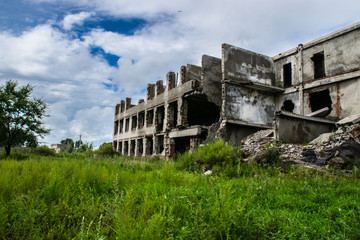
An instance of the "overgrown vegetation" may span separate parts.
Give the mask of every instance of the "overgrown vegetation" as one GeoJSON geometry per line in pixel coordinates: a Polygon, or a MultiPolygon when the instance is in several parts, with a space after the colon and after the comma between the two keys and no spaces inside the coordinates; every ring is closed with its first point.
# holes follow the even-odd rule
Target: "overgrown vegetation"
{"type": "MultiPolygon", "coordinates": [[[[360,239],[360,188],[358,171],[349,176],[341,173],[330,174],[300,167],[292,168],[285,172],[275,164],[245,163],[241,161],[241,151],[233,148],[220,141],[201,148],[197,152],[181,155],[177,160],[139,159],[118,156],[98,158],[85,154],[75,153],[65,153],[52,156],[40,156],[36,153],[22,152],[27,158],[21,161],[10,159],[0,160],[0,235],[2,239],[194,239],[360,239]],[[210,168],[215,173],[207,177],[202,173],[210,168]],[[236,168],[236,175],[229,172],[230,166],[236,168]]],[[[270,149],[265,156],[272,163],[277,159],[275,150],[270,149]]],[[[104,146],[105,152],[108,146],[104,146]]]]}

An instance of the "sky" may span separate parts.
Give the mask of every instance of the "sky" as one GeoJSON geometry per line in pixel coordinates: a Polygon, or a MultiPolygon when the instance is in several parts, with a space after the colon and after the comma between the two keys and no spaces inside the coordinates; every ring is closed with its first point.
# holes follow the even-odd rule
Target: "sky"
{"type": "Polygon", "coordinates": [[[273,56],[307,42],[360,21],[360,1],[356,0],[220,0],[150,0],[0,0],[0,85],[11,79],[16,81],[21,85],[29,83],[34,87],[33,95],[43,99],[48,105],[45,125],[52,129],[51,133],[39,141],[47,145],[58,143],[63,139],[70,138],[78,140],[81,134],[83,142],[98,146],[103,143],[112,141],[112,137],[115,105],[127,97],[132,97],[132,103],[136,104],[139,99],[146,97],[146,85],[164,79],[168,71],[178,72],[182,65],[191,64],[200,65],[202,54],[221,57],[221,44],[226,43],[266,55],[273,56]]]}

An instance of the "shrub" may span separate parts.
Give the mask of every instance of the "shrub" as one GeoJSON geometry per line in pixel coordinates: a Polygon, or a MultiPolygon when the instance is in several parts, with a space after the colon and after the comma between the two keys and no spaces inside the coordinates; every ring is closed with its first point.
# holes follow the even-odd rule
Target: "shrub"
{"type": "Polygon", "coordinates": [[[55,151],[46,146],[42,146],[35,148],[32,152],[33,154],[41,156],[56,156],[56,155],[55,151]]]}
{"type": "Polygon", "coordinates": [[[203,168],[203,170],[211,170],[219,172],[225,172],[232,173],[229,175],[234,175],[234,167],[239,165],[242,156],[242,152],[238,149],[232,146],[221,139],[215,142],[212,142],[202,147],[199,147],[196,151],[192,152],[187,152],[179,156],[178,160],[178,166],[182,169],[190,171],[197,171],[203,168]]]}
{"type": "Polygon", "coordinates": [[[94,151],[95,155],[107,157],[119,156],[120,154],[120,153],[113,149],[112,144],[110,143],[105,143],[100,146],[98,150],[94,151]]]}

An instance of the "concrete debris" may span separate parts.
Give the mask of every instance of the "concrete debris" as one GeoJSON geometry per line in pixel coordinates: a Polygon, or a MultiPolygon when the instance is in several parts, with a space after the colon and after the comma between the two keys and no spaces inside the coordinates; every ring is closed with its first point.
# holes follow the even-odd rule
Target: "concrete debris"
{"type": "Polygon", "coordinates": [[[255,156],[261,153],[265,145],[270,144],[275,141],[273,135],[273,131],[274,130],[271,129],[267,130],[261,130],[255,133],[250,135],[244,139],[243,139],[241,143],[243,147],[245,157],[250,156],[255,156]]]}
{"type": "Polygon", "coordinates": [[[336,124],[339,125],[354,124],[360,122],[360,114],[355,114],[357,115],[353,115],[346,117],[343,119],[337,122],[336,124]]]}
{"type": "Polygon", "coordinates": [[[293,144],[282,144],[276,143],[270,134],[270,130],[260,131],[250,136],[243,141],[243,147],[245,155],[248,159],[252,158],[260,154],[271,146],[278,147],[279,150],[284,161],[292,162],[298,164],[313,166],[324,166],[326,165],[342,169],[352,164],[350,160],[360,158],[360,123],[357,124],[345,125],[340,126],[335,132],[322,134],[307,145],[293,144]]]}

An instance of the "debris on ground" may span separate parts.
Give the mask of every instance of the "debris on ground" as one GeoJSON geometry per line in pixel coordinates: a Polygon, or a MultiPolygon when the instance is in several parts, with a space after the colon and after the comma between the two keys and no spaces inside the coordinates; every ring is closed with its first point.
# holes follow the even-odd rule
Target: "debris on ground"
{"type": "Polygon", "coordinates": [[[241,147],[244,149],[244,154],[245,160],[250,160],[261,154],[267,149],[274,147],[278,148],[278,149],[284,162],[291,162],[297,164],[302,164],[308,166],[330,166],[342,169],[348,168],[352,166],[354,161],[360,159],[360,114],[358,115],[354,115],[337,122],[337,131],[323,134],[306,145],[280,143],[275,141],[274,137],[273,130],[261,130],[243,139],[241,147]]]}

